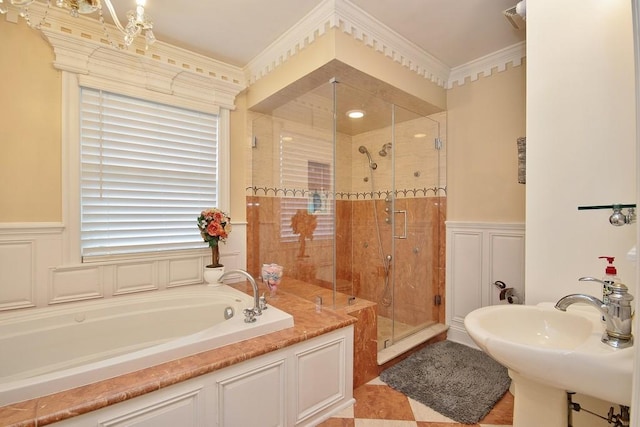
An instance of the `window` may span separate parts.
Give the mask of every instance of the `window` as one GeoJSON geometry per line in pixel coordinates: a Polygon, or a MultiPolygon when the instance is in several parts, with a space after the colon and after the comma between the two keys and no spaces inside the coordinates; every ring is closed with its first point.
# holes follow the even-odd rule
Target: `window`
{"type": "Polygon", "coordinates": [[[298,241],[299,236],[293,233],[291,222],[292,217],[300,210],[305,210],[309,213],[316,215],[317,223],[313,236],[317,240],[324,240],[333,238],[334,230],[332,168],[330,164],[333,158],[333,145],[331,141],[306,137],[307,136],[286,134],[280,137],[280,185],[284,192],[281,205],[281,241],[290,242],[298,241]]]}
{"type": "Polygon", "coordinates": [[[195,224],[196,218],[202,209],[218,205],[218,116],[129,97],[95,89],[83,87],[80,91],[80,196],[81,204],[80,223],[81,256],[84,261],[94,257],[197,248],[203,245],[195,224]]]}

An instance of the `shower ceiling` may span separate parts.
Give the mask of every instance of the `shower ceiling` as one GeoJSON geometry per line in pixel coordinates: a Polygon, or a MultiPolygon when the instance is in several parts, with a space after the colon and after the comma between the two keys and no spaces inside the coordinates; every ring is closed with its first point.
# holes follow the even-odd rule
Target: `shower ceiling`
{"type": "Polygon", "coordinates": [[[338,81],[337,93],[338,109],[336,117],[337,132],[352,136],[391,125],[391,103],[400,106],[395,112],[396,123],[434,114],[442,110],[424,101],[397,88],[349,66],[337,60],[333,60],[254,106],[250,110],[269,115],[285,117],[290,119],[294,117],[301,122],[313,120],[312,110],[322,110],[328,114],[332,111],[333,95],[329,81],[334,78],[338,81]],[[355,109],[362,109],[367,113],[363,119],[351,119],[347,117],[346,112],[355,109]]]}

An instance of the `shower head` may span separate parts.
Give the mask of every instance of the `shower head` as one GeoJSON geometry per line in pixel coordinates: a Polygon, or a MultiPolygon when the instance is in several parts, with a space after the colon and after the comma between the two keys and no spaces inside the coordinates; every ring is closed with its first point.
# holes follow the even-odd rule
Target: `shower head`
{"type": "Polygon", "coordinates": [[[369,167],[373,170],[377,169],[377,165],[376,163],[372,161],[372,158],[367,148],[366,147],[361,145],[360,147],[359,145],[358,151],[363,154],[366,154],[367,157],[369,162],[369,167]]]}
{"type": "Polygon", "coordinates": [[[392,147],[392,143],[385,143],[382,147],[378,154],[382,157],[386,157],[392,147]]]}

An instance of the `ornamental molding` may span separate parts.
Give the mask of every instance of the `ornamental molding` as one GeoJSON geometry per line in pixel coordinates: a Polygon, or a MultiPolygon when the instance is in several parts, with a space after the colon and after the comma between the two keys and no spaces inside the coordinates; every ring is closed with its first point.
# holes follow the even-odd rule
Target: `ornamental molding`
{"type": "Polygon", "coordinates": [[[336,29],[363,43],[367,47],[381,53],[387,58],[407,68],[427,80],[446,89],[452,88],[454,83],[461,86],[469,78],[471,82],[477,80],[480,74],[486,77],[497,71],[505,71],[508,65],[519,66],[526,55],[525,42],[519,43],[452,69],[429,53],[408,40],[347,0],[326,0],[319,5],[248,63],[245,69],[246,80],[249,86],[269,74],[330,30],[336,29]]]}
{"type": "MultiPolygon", "coordinates": [[[[219,106],[232,109],[235,96],[250,85],[267,75],[331,30],[338,30],[361,42],[364,46],[382,54],[387,58],[417,74],[426,80],[446,89],[507,69],[507,65],[519,66],[526,55],[526,43],[522,42],[457,67],[451,68],[347,0],[325,0],[243,67],[238,67],[158,41],[147,50],[142,37],[137,38],[129,49],[123,49],[120,32],[113,25],[106,25],[106,31],[98,20],[82,16],[73,19],[65,10],[38,2],[29,5],[32,25],[37,25],[46,13],[47,19],[41,30],[53,47],[55,54],[54,67],[79,74],[99,73],[98,68],[88,66],[93,58],[100,56],[103,65],[113,62],[136,64],[141,68],[136,77],[132,69],[111,68],[111,74],[104,73],[104,77],[120,81],[129,75],[138,85],[142,80],[146,89],[167,94],[179,93],[175,86],[194,85],[184,92],[196,97],[195,103],[211,104],[212,100],[219,106]],[[103,59],[110,56],[114,59],[103,59]]],[[[17,9],[9,5],[10,15],[17,21],[17,9]]]]}
{"type": "Polygon", "coordinates": [[[467,79],[474,81],[478,79],[482,73],[484,77],[490,76],[494,71],[499,72],[505,71],[510,63],[514,67],[522,65],[523,60],[526,56],[526,42],[523,41],[472,61],[457,67],[452,68],[449,77],[446,88],[450,89],[455,85],[460,86],[464,84],[467,79]]]}
{"type": "Polygon", "coordinates": [[[56,69],[71,72],[79,75],[87,81],[99,79],[124,84],[180,99],[182,105],[202,110],[211,110],[212,106],[234,109],[236,95],[246,88],[243,69],[158,41],[146,50],[144,44],[144,37],[138,37],[129,48],[125,49],[120,42],[122,34],[113,26],[107,25],[105,29],[99,21],[82,16],[74,18],[65,10],[55,7],[48,8],[45,4],[34,2],[29,8],[30,20],[33,25],[37,25],[46,13],[46,23],[39,28],[53,48],[55,57],[53,64],[56,69]]]}

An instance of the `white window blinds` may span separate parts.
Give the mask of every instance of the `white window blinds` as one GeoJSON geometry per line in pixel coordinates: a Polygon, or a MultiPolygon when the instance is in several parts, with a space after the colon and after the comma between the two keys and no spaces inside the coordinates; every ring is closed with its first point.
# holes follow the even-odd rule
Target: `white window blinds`
{"type": "Polygon", "coordinates": [[[196,219],[201,210],[217,205],[218,116],[155,103],[89,88],[82,88],[80,105],[81,141],[81,251],[84,260],[92,256],[139,253],[204,247],[196,225],[196,219]]]}

